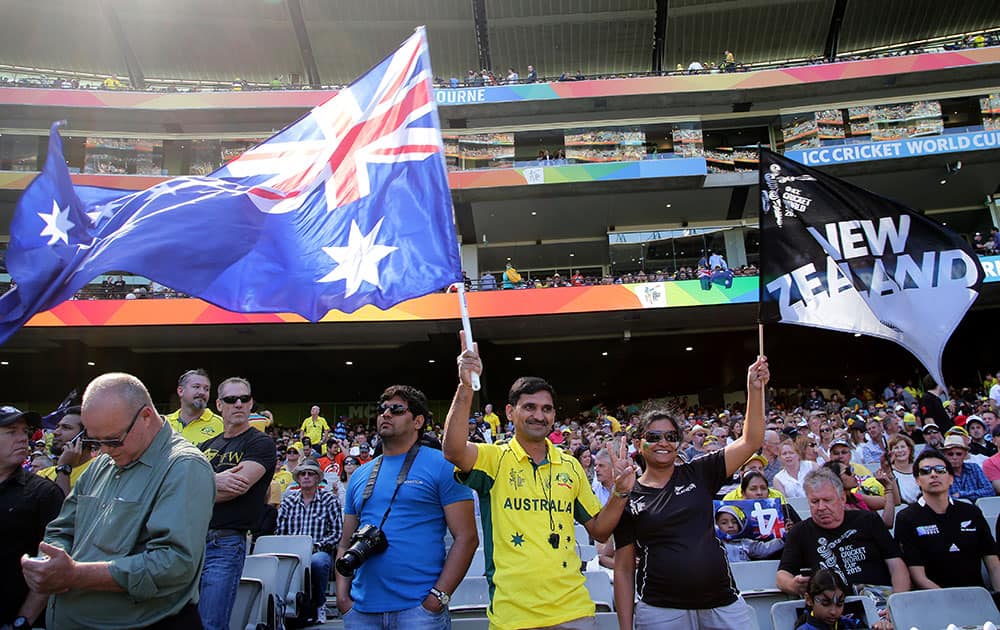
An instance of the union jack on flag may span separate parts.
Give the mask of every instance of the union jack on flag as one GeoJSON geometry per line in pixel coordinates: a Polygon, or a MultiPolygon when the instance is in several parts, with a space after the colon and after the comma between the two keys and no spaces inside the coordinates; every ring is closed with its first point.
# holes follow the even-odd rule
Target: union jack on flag
{"type": "Polygon", "coordinates": [[[176,177],[136,193],[72,185],[63,157],[61,138],[53,124],[47,161],[41,174],[29,185],[15,209],[6,264],[18,287],[0,297],[0,343],[36,313],[59,304],[96,276],[111,271],[129,271],[235,312],[295,312],[315,322],[332,309],[351,312],[368,303],[386,309],[404,300],[431,293],[461,279],[459,257],[425,32],[422,27],[391,55],[346,88],[290,126],[207,177],[176,177]]]}

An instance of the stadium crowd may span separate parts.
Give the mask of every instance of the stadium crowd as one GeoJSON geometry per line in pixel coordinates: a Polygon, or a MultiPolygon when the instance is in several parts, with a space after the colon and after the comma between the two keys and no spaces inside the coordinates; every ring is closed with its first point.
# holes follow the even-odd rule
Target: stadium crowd
{"type": "MultiPolygon", "coordinates": [[[[540,75],[533,65],[528,64],[524,76],[511,66],[505,73],[486,68],[479,70],[469,69],[465,77],[436,77],[434,83],[436,88],[457,88],[534,83],[592,80],[609,80],[629,78],[734,72],[813,65],[972,48],[981,48],[1000,44],[1000,32],[984,31],[943,43],[936,41],[914,42],[859,54],[842,54],[831,60],[818,55],[807,59],[753,64],[738,62],[734,53],[728,49],[723,52],[720,60],[694,60],[687,65],[677,64],[674,69],[657,72],[641,72],[585,74],[579,69],[572,72],[564,71],[557,75],[540,75]]],[[[67,72],[51,76],[46,72],[26,70],[0,75],[0,87],[22,87],[56,89],[77,89],[118,91],[139,89],[132,86],[127,78],[112,74],[102,79],[77,73],[67,72]]],[[[315,88],[290,77],[274,77],[267,81],[251,82],[238,76],[231,81],[202,81],[159,79],[147,80],[148,85],[141,91],[158,92],[251,91],[306,90],[315,88]]],[[[343,89],[344,85],[324,85],[322,89],[343,89]]]]}
{"type": "Polygon", "coordinates": [[[758,623],[734,584],[727,562],[779,558],[775,586],[808,603],[804,627],[834,627],[846,594],[867,593],[876,598],[911,589],[984,584],[979,566],[985,562],[990,590],[1000,590],[1000,568],[994,535],[975,502],[1000,492],[999,422],[1000,380],[992,376],[973,387],[946,392],[931,379],[856,391],[779,391],[768,387],[768,363],[760,358],[748,368],[747,403],[712,409],[681,398],[663,398],[557,417],[555,392],[545,380],[525,376],[513,384],[501,415],[490,402],[474,412],[471,379],[484,368],[474,348],[458,356],[459,384],[444,424],[432,416],[425,395],[410,386],[392,385],[381,394],[375,418],[325,420],[318,405],[291,427],[256,406],[249,381],[227,377],[214,390],[205,370],[188,370],[177,379],[178,409],[160,416],[144,384],[128,374],[104,374],[46,418],[8,406],[0,406],[0,505],[10,517],[1,519],[0,627],[227,628],[248,543],[265,534],[307,534],[313,541],[311,592],[297,622],[325,623],[330,579],[336,576],[336,604],[347,628],[447,627],[447,605],[480,544],[490,558],[491,620],[497,627],[596,628],[576,549],[574,520],[599,547],[591,567],[613,575],[615,607],[623,628],[753,628],[758,623]],[[780,526],[766,528],[747,500],[780,505],[780,526]],[[788,502],[804,497],[810,514],[799,514],[788,502]]]}

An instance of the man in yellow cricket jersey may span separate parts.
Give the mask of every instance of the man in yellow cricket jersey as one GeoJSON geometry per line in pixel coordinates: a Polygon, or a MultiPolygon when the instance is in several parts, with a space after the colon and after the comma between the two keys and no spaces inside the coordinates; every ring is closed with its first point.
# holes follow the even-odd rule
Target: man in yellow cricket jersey
{"type": "Polygon", "coordinates": [[[316,445],[317,451],[324,442],[327,433],[330,429],[329,425],[324,417],[320,416],[320,407],[315,405],[311,407],[310,416],[304,419],[300,426],[300,430],[303,437],[309,437],[311,444],[316,445]]]}
{"type": "Polygon", "coordinates": [[[211,411],[208,407],[211,385],[207,372],[201,368],[185,371],[178,380],[177,392],[181,407],[165,417],[175,432],[180,434],[191,443],[197,445],[223,432],[224,427],[222,418],[211,411]]]}
{"type": "Polygon", "coordinates": [[[471,376],[483,372],[477,349],[466,349],[463,335],[463,351],[458,359],[460,382],[447,417],[443,445],[444,456],[457,467],[456,478],[479,493],[487,576],[492,596],[488,612],[491,628],[502,630],[557,627],[561,629],[596,630],[595,607],[586,588],[576,550],[574,521],[582,523],[592,537],[601,542],[607,540],[618,522],[636,479],[621,441],[618,452],[610,452],[614,468],[614,485],[611,497],[603,510],[578,460],[557,448],[547,439],[556,418],[553,387],[538,377],[520,377],[511,388],[505,413],[515,426],[515,439],[503,445],[469,443],[467,424],[473,396],[471,376]]]}

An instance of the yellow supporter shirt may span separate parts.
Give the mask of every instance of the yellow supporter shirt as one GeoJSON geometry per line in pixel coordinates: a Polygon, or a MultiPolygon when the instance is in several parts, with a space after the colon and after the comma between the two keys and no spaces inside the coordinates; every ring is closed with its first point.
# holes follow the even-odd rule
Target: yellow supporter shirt
{"type": "Polygon", "coordinates": [[[300,427],[300,431],[306,436],[309,437],[312,444],[317,447],[321,443],[324,430],[329,430],[330,427],[324,417],[320,416],[314,421],[311,416],[304,419],[300,427]]]}
{"type": "Polygon", "coordinates": [[[853,473],[858,480],[862,493],[866,495],[884,496],[885,492],[883,485],[878,480],[873,477],[871,472],[868,468],[861,464],[856,463],[852,463],[853,473]]]}
{"type": "Polygon", "coordinates": [[[586,523],[602,509],[579,462],[546,440],[547,459],[537,467],[515,438],[507,444],[476,444],[478,455],[474,468],[467,474],[456,472],[456,478],[479,494],[483,528],[483,546],[486,562],[486,575],[492,595],[488,613],[491,628],[499,630],[556,625],[595,614],[595,607],[586,588],[576,550],[574,522],[586,523]],[[549,540],[552,534],[558,535],[558,547],[554,549],[549,540]]]}
{"type": "Polygon", "coordinates": [[[274,473],[272,481],[280,486],[280,493],[284,493],[287,488],[293,481],[293,477],[291,473],[283,467],[282,467],[274,473]]]}
{"type": "MultiPolygon", "coordinates": [[[[726,501],[737,500],[744,500],[741,487],[737,486],[737,487],[725,494],[722,500],[726,501]]],[[[773,488],[769,488],[768,493],[768,498],[776,498],[780,499],[782,503],[786,503],[786,498],[781,492],[773,488]]]]}
{"type": "MultiPolygon", "coordinates": [[[[78,479],[89,466],[93,460],[92,458],[78,466],[73,468],[70,474],[70,489],[73,489],[78,479]]],[[[36,474],[51,481],[55,482],[57,475],[54,465],[37,471],[36,474]]]]}
{"type": "Polygon", "coordinates": [[[180,409],[166,416],[167,420],[175,432],[179,434],[193,444],[197,445],[223,432],[224,426],[222,418],[206,408],[200,417],[194,420],[185,427],[180,420],[180,409]]]}
{"type": "Polygon", "coordinates": [[[500,423],[499,418],[496,413],[485,414],[483,419],[489,426],[491,430],[492,435],[494,438],[498,436],[499,426],[500,423]]]}

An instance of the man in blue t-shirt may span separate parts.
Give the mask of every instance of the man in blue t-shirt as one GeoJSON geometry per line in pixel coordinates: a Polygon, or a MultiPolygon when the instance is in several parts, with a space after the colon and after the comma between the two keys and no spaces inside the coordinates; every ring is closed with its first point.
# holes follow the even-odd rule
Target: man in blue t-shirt
{"type": "Polygon", "coordinates": [[[361,467],[353,474],[346,491],[342,537],[338,549],[337,574],[337,605],[343,617],[345,629],[395,628],[444,629],[450,626],[448,604],[451,594],[464,577],[479,542],[475,524],[471,490],[455,482],[453,466],[446,461],[440,451],[420,444],[420,439],[430,415],[425,395],[417,389],[401,384],[386,388],[380,399],[377,422],[383,450],[382,455],[361,467]],[[375,526],[383,532],[387,545],[382,551],[375,550],[362,559],[354,550],[353,534],[364,526],[375,526]],[[444,537],[446,525],[454,539],[453,547],[445,554],[444,537]],[[369,498],[365,497],[370,478],[375,480],[369,498]],[[400,474],[408,459],[411,463],[404,477],[400,474]]]}

